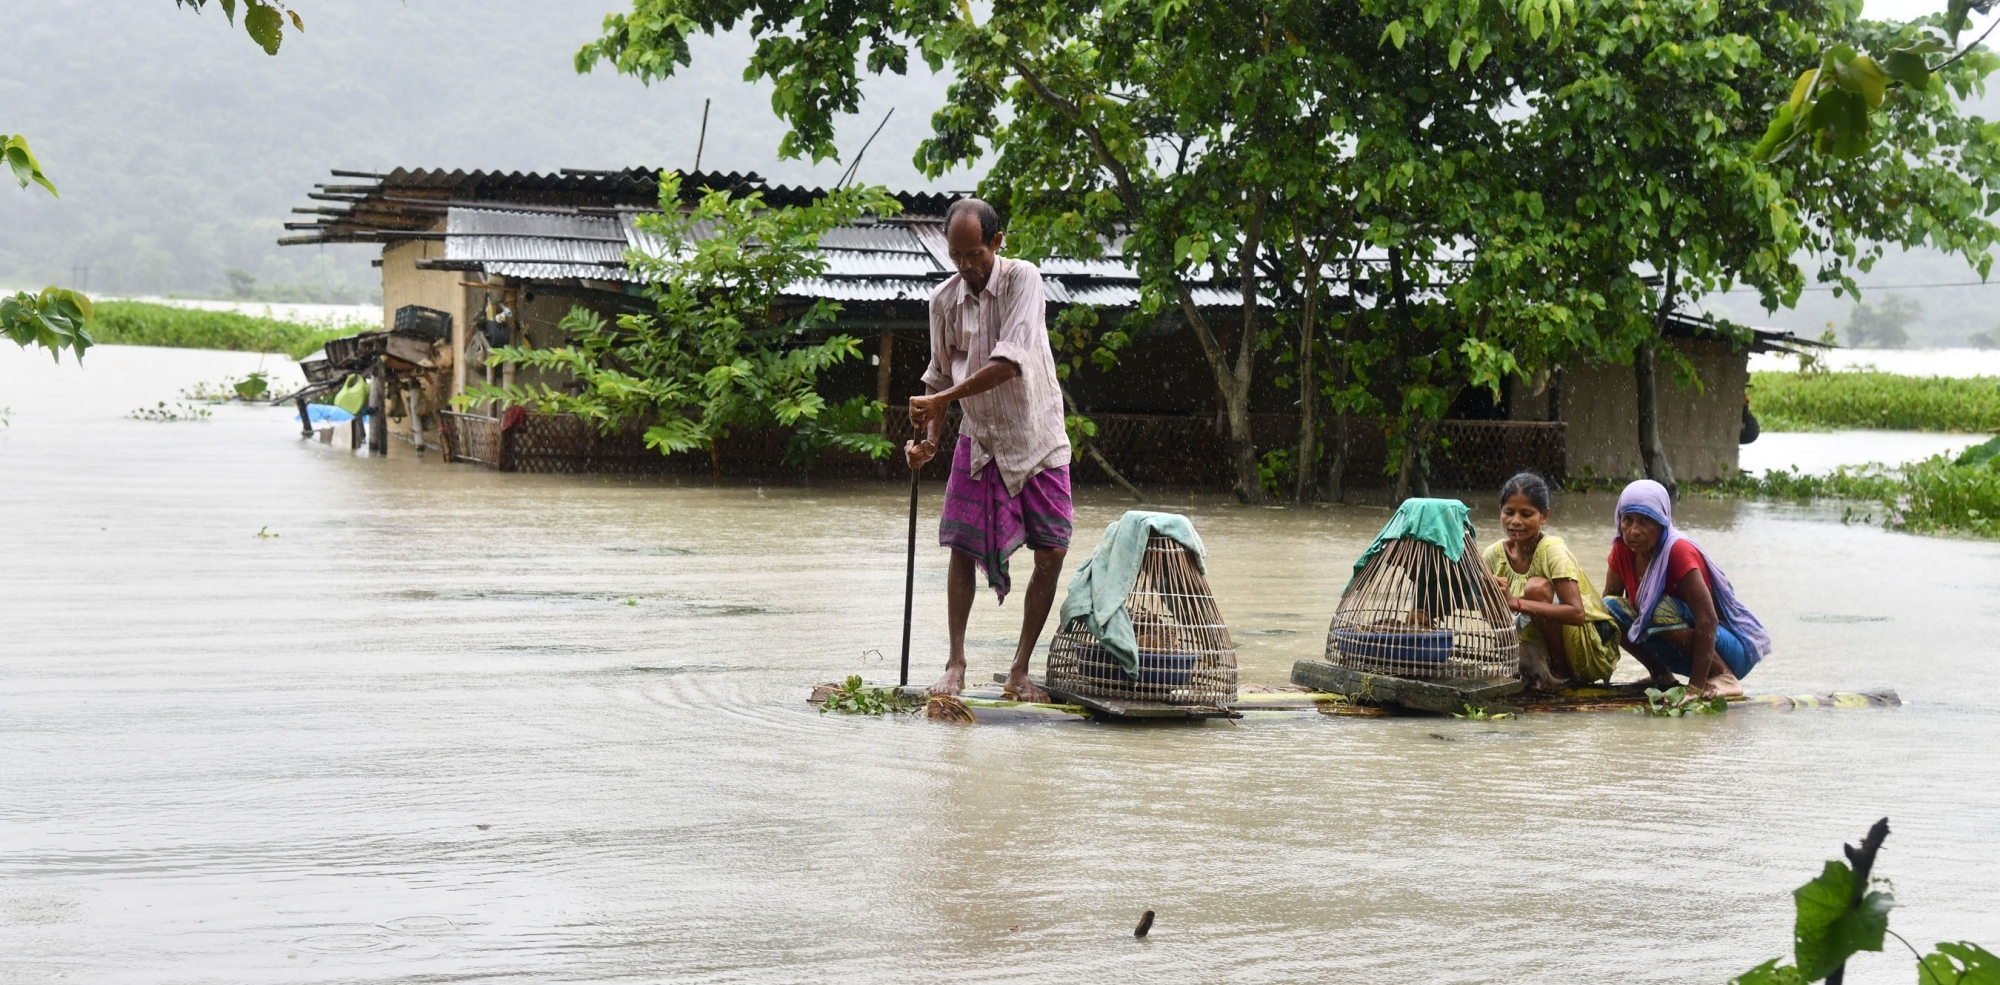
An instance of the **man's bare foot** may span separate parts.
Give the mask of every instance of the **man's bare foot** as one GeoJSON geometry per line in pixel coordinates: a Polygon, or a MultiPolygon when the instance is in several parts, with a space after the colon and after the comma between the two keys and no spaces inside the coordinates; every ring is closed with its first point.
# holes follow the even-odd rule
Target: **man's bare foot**
{"type": "Polygon", "coordinates": [[[927,693],[933,696],[955,696],[961,693],[964,687],[965,668],[962,664],[957,666],[948,666],[943,676],[935,683],[929,687],[927,693]]]}
{"type": "Polygon", "coordinates": [[[1042,688],[1029,681],[1025,674],[1020,675],[1010,675],[1004,687],[1004,693],[1012,696],[1014,700],[1031,703],[1046,703],[1050,701],[1050,695],[1042,688]]]}

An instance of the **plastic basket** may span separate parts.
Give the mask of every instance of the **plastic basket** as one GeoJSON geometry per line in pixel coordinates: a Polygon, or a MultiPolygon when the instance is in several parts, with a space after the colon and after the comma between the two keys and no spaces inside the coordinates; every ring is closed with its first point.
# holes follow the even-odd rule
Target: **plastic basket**
{"type": "Polygon", "coordinates": [[[1452,630],[1373,631],[1343,628],[1334,630],[1333,637],[1340,654],[1349,660],[1378,664],[1396,664],[1409,663],[1442,665],[1451,659],[1454,636],[1452,630]]]}
{"type": "Polygon", "coordinates": [[[449,338],[452,320],[449,313],[417,305],[405,305],[396,310],[393,330],[400,334],[418,336],[433,340],[449,338]]]}
{"type": "MultiPolygon", "coordinates": [[[[1159,654],[1142,652],[1137,654],[1138,664],[1138,684],[1169,688],[1184,688],[1188,686],[1203,655],[1199,653],[1177,654],[1159,654]]],[[[1077,650],[1078,667],[1083,676],[1106,682],[1127,682],[1132,681],[1112,654],[1100,647],[1082,647],[1077,650]]]]}

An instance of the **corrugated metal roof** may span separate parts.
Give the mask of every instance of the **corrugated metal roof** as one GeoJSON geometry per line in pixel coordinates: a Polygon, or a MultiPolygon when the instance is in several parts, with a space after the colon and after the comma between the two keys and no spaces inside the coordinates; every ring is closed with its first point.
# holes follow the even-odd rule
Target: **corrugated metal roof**
{"type": "MultiPolygon", "coordinates": [[[[634,282],[640,279],[626,266],[626,250],[661,256],[667,247],[663,239],[640,228],[637,219],[649,211],[631,207],[599,212],[541,211],[453,207],[447,211],[444,226],[444,257],[421,264],[428,267],[483,271],[489,274],[533,280],[588,280],[634,282]]],[[[822,237],[823,276],[792,286],[786,294],[844,301],[924,301],[951,272],[932,250],[943,242],[939,223],[877,222],[840,227],[822,237]]],[[[1045,295],[1050,302],[1129,307],[1139,302],[1138,277],[1114,257],[1088,261],[1053,260],[1042,265],[1045,295]]],[[[1223,287],[1196,287],[1195,302],[1205,308],[1237,305],[1240,295],[1223,287]]],[[[691,232],[698,239],[714,234],[712,224],[696,223],[691,232]]]]}
{"type": "MultiPolygon", "coordinates": [[[[385,242],[436,237],[435,220],[449,206],[542,208],[554,210],[648,208],[658,207],[659,168],[604,170],[567,169],[555,174],[397,168],[389,173],[334,171],[335,181],[317,185],[309,197],[330,204],[293,210],[314,217],[310,222],[287,223],[285,228],[302,233],[281,238],[281,246],[338,242],[385,242]]],[[[806,205],[827,195],[825,189],[772,185],[755,173],[682,172],[682,201],[693,202],[706,189],[725,190],[736,196],[757,193],[772,206],[806,205]]],[[[923,192],[892,192],[907,216],[939,216],[956,196],[923,192]]]]}
{"type": "Polygon", "coordinates": [[[450,208],[447,213],[446,232],[448,236],[532,236],[555,239],[599,240],[625,242],[618,221],[611,216],[460,208],[450,208]]]}
{"type": "Polygon", "coordinates": [[[1099,259],[1079,260],[1052,256],[1038,265],[1045,276],[1083,276],[1128,279],[1137,277],[1134,271],[1123,262],[1122,258],[1108,257],[1099,259]]]}
{"type": "Polygon", "coordinates": [[[905,278],[842,278],[838,279],[816,279],[800,282],[787,289],[786,294],[798,297],[823,298],[839,301],[927,301],[937,283],[917,281],[905,278]]]}
{"type": "Polygon", "coordinates": [[[933,274],[943,275],[927,255],[893,252],[846,250],[822,250],[820,255],[826,264],[825,275],[832,277],[860,276],[864,277],[897,276],[929,281],[933,274]]]}
{"type": "MultiPolygon", "coordinates": [[[[1049,301],[1060,303],[1090,304],[1107,307],[1130,307],[1139,304],[1140,294],[1136,279],[1121,283],[1066,281],[1052,277],[1044,279],[1044,292],[1049,301]]],[[[1197,286],[1191,291],[1197,307],[1235,307],[1241,304],[1240,292],[1197,286]]]]}
{"type": "Polygon", "coordinates": [[[943,223],[911,223],[909,229],[922,247],[931,254],[940,270],[955,271],[955,267],[950,259],[948,245],[945,238],[943,223]]]}
{"type": "Polygon", "coordinates": [[[485,265],[500,263],[588,266],[599,271],[591,276],[604,277],[607,269],[624,276],[626,242],[616,218],[608,216],[515,212],[453,208],[447,213],[444,261],[477,261],[485,265]]]}
{"type": "Polygon", "coordinates": [[[489,261],[481,264],[481,269],[488,274],[527,280],[553,281],[564,280],[585,280],[637,282],[637,278],[624,266],[605,266],[574,264],[502,261],[489,261]]]}
{"type": "Polygon", "coordinates": [[[919,241],[908,224],[875,222],[864,225],[859,224],[836,228],[822,235],[819,245],[824,249],[841,249],[912,253],[928,258],[930,254],[919,241]]]}

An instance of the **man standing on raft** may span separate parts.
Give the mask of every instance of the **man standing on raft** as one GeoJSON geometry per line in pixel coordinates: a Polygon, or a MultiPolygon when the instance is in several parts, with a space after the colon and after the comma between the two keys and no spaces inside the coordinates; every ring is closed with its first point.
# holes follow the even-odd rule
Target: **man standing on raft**
{"type": "Polygon", "coordinates": [[[930,361],[923,378],[928,393],[909,399],[910,420],[926,436],[905,446],[910,468],[919,469],[937,454],[948,406],[960,402],[962,417],[945,497],[939,544],[952,549],[948,579],[950,651],[944,675],[929,689],[933,695],[955,695],[964,688],[966,627],[975,592],[974,566],[983,572],[1003,604],[1010,587],[1008,557],[1024,543],[1034,551],[1035,567],[1026,592],[1021,633],[1005,687],[1022,701],[1047,701],[1047,693],[1027,681],[1028,664],[1053,603],[1056,585],[1072,532],[1073,515],[1069,474],[1071,451],[1065,427],[1063,401],[1046,329],[1042,280],[1034,264],[996,255],[1004,240],[997,213],[981,199],[962,199],[951,204],[944,219],[949,255],[958,272],[930,296],[930,361]]]}

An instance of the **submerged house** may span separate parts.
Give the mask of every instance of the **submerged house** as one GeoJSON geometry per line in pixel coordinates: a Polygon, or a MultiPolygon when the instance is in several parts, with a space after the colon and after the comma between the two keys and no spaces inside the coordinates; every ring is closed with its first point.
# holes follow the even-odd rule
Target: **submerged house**
{"type": "MultiPolygon", "coordinates": [[[[455,413],[449,403],[476,379],[515,380],[484,360],[492,346],[518,341],[542,347],[562,344],[561,319],[579,304],[606,316],[651,309],[625,251],[657,252],[633,220],[659,207],[657,170],[636,168],[619,171],[564,170],[553,174],[407,170],[386,173],[334,171],[334,181],[318,185],[281,244],[379,243],[387,338],[403,335],[403,357],[381,356],[373,363],[388,426],[374,441],[385,452],[390,431],[419,447],[442,446],[448,457],[504,469],[543,471],[708,471],[709,461],[675,460],[642,447],[635,434],[602,436],[578,421],[553,415],[455,413]],[[411,359],[410,325],[433,325],[432,351],[411,359]]],[[[890,406],[884,432],[897,441],[909,431],[902,405],[917,391],[928,354],[927,297],[951,272],[941,218],[953,195],[901,193],[902,215],[854,222],[824,236],[825,276],[792,288],[801,299],[830,298],[843,306],[836,329],[864,339],[868,362],[847,364],[823,379],[832,401],[866,393],[890,406]]],[[[1551,475],[1629,476],[1638,458],[1632,375],[1628,368],[1578,366],[1531,386],[1516,383],[1501,401],[1465,399],[1437,432],[1443,441],[1430,460],[1432,482],[1445,487],[1484,486],[1524,467],[1551,475]]],[[[1192,331],[1171,317],[1140,329],[1112,371],[1080,374],[1069,386],[1079,405],[1099,426],[1096,449],[1134,481],[1225,488],[1232,478],[1212,382],[1192,331]]],[[[1680,319],[1670,334],[1696,364],[1706,388],[1696,393],[1661,385],[1661,432],[1677,474],[1697,481],[1734,475],[1748,355],[1693,319],[1680,319]]],[[[1057,308],[1095,304],[1112,316],[1137,306],[1138,276],[1118,255],[1092,260],[1054,260],[1041,264],[1052,324],[1057,308]]],[[[683,175],[684,195],[706,187],[760,193],[772,205],[806,204],[822,191],[769,184],[755,174],[703,172],[683,175]]],[[[1387,450],[1378,421],[1350,421],[1347,480],[1363,486],[1381,474],[1387,450]]],[[[722,456],[736,474],[780,474],[779,440],[740,434],[722,456]]],[[[1296,438],[1296,415],[1264,412],[1255,421],[1260,446],[1285,447],[1296,438]]],[[[1240,312],[1240,295],[1232,287],[1198,287],[1195,301],[1207,310],[1240,312]]],[[[1260,409],[1290,408],[1295,398],[1270,382],[1278,367],[1265,366],[1255,402],[1260,409]]],[[[815,466],[816,473],[876,474],[873,465],[851,461],[815,466]]],[[[343,375],[366,360],[359,358],[307,368],[324,376],[343,375]]],[[[1790,337],[1760,332],[1755,347],[1784,347],[1790,337]]],[[[1079,463],[1078,480],[1101,479],[1100,471],[1079,463]]]]}

